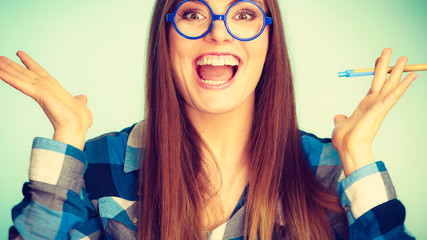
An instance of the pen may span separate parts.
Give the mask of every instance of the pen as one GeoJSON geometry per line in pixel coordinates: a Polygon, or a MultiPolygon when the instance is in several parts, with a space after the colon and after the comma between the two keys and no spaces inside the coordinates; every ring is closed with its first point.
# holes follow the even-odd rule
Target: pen
{"type": "MultiPolygon", "coordinates": [[[[347,70],[343,72],[339,72],[338,75],[340,77],[352,77],[361,76],[374,75],[374,68],[366,68],[368,69],[363,69],[347,70]]],[[[403,72],[422,71],[427,71],[427,63],[423,63],[425,64],[420,64],[406,65],[404,68],[403,72]]],[[[391,67],[388,67],[388,73],[390,73],[394,67],[395,66],[391,67]]]]}

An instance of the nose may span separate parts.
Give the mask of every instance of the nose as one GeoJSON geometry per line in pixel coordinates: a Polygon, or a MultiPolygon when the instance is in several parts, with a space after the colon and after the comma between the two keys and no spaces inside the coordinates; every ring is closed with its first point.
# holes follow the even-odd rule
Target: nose
{"type": "Polygon", "coordinates": [[[226,28],[225,23],[223,20],[215,20],[211,30],[204,38],[206,41],[218,43],[223,43],[232,42],[234,39],[229,33],[226,28]]]}

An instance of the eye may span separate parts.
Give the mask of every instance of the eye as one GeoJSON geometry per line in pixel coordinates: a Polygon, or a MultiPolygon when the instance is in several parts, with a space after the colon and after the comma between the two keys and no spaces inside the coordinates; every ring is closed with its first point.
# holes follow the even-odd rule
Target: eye
{"type": "Polygon", "coordinates": [[[237,13],[233,18],[234,20],[243,21],[251,21],[255,20],[258,16],[259,15],[255,12],[251,10],[247,9],[240,9],[237,13]]]}
{"type": "Polygon", "coordinates": [[[178,15],[182,18],[182,19],[192,21],[205,20],[206,18],[205,16],[198,11],[198,9],[191,9],[183,11],[183,13],[178,15]]]}

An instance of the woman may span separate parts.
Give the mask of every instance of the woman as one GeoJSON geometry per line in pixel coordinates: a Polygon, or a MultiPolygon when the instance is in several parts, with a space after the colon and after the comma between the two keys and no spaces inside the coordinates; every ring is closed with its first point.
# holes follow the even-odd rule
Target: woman
{"type": "Polygon", "coordinates": [[[413,72],[400,81],[406,58],[400,58],[388,79],[387,74],[391,50],[386,48],[379,58],[371,88],[354,113],[348,118],[341,115],[336,116],[332,142],[299,131],[297,127],[292,80],[279,9],[276,1],[176,1],[158,0],[154,10],[150,34],[147,75],[147,120],[119,132],[107,134],[85,143],[85,135],[93,121],[84,96],[72,97],[44,70],[25,53],[17,52],[26,69],[4,57],[0,57],[0,79],[38,101],[55,128],[53,140],[36,138],[33,147],[30,171],[30,184],[24,185],[25,200],[13,209],[15,227],[11,232],[24,238],[34,239],[60,238],[165,239],[237,239],[246,236],[250,239],[279,239],[285,237],[294,239],[373,238],[382,236],[401,238],[411,238],[403,231],[404,210],[394,193],[383,164],[375,161],[369,148],[384,117],[416,77],[413,72]],[[339,197],[333,191],[342,170],[345,177],[337,186],[339,197]]]}

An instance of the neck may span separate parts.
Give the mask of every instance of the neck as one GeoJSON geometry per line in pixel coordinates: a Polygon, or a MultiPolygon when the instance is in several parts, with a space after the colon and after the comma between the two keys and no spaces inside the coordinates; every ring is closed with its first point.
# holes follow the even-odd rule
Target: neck
{"type": "Polygon", "coordinates": [[[203,223],[207,228],[211,230],[223,223],[230,217],[241,195],[248,183],[247,150],[247,145],[253,123],[254,105],[254,96],[250,98],[233,111],[219,114],[211,114],[203,113],[194,109],[187,108],[188,117],[204,142],[207,148],[202,148],[203,167],[209,182],[207,196],[205,204],[206,210],[202,215],[203,223]]]}
{"type": "Polygon", "coordinates": [[[204,155],[205,159],[211,159],[206,154],[213,154],[217,163],[221,166],[233,165],[237,163],[242,159],[245,158],[245,150],[249,137],[253,122],[254,106],[254,97],[251,97],[237,108],[229,112],[218,114],[213,114],[203,113],[192,108],[187,108],[189,118],[194,126],[209,149],[210,150],[204,155]]]}

